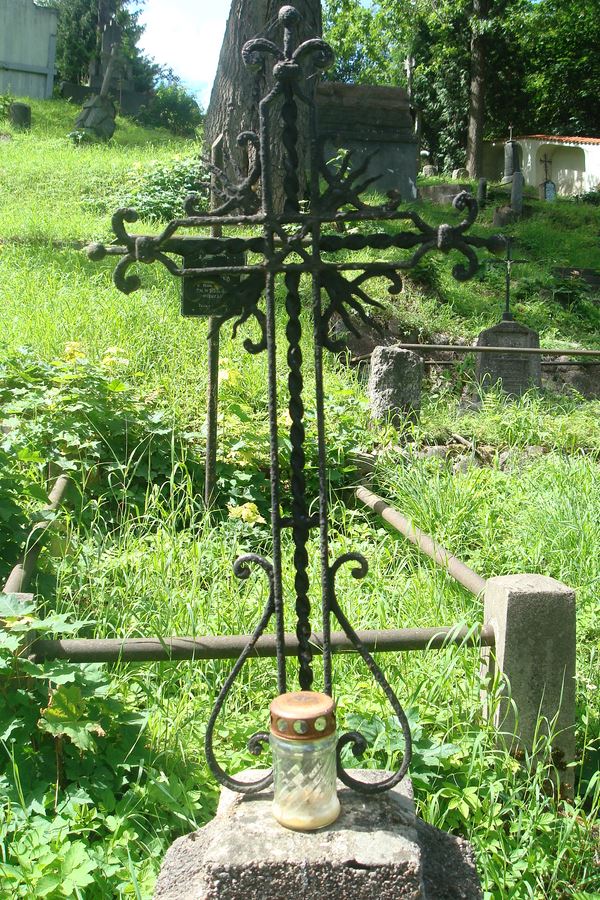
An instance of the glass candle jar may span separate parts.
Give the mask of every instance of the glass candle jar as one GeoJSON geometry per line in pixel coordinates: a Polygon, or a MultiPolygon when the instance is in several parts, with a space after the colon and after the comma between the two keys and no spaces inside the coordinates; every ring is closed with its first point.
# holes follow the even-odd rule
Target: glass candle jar
{"type": "Polygon", "coordinates": [[[270,740],[273,756],[274,789],[273,814],[283,826],[297,830],[316,830],[332,823],[340,814],[340,805],[337,797],[336,762],[335,706],[331,697],[321,693],[305,691],[280,695],[270,704],[271,728],[270,740]]]}

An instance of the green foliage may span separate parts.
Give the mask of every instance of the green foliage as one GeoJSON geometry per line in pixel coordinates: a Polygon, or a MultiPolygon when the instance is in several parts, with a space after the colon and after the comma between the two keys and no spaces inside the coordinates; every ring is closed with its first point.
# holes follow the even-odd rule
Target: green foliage
{"type": "Polygon", "coordinates": [[[14,100],[14,98],[9,91],[0,94],[0,120],[8,118],[10,110],[11,105],[14,100]]]}
{"type": "Polygon", "coordinates": [[[149,711],[134,679],[117,686],[104,665],[74,665],[63,661],[43,664],[21,659],[14,654],[28,629],[35,627],[40,634],[73,634],[82,626],[50,611],[38,620],[33,603],[26,604],[8,595],[0,595],[0,741],[0,788],[3,799],[0,814],[0,834],[4,848],[0,869],[0,894],[13,898],[43,897],[52,900],[67,897],[111,898],[131,895],[128,887],[135,883],[138,896],[149,897],[154,873],[151,857],[164,851],[164,833],[193,828],[204,805],[198,790],[183,785],[175,770],[165,776],[160,759],[147,748],[146,731],[149,711]]]}
{"type": "MultiPolygon", "coordinates": [[[[141,501],[151,482],[168,482],[171,475],[174,455],[186,452],[163,411],[141,397],[132,377],[127,374],[128,362],[117,348],[108,348],[100,362],[95,364],[88,361],[77,343],[69,343],[62,358],[47,362],[24,349],[0,363],[0,404],[4,434],[2,447],[5,452],[35,473],[45,471],[51,462],[62,470],[75,473],[78,481],[85,484],[88,495],[106,494],[107,489],[121,502],[141,501]]],[[[190,471],[194,469],[194,462],[189,458],[190,471]]]]}
{"type": "Polygon", "coordinates": [[[533,118],[528,133],[600,136],[598,85],[600,81],[600,60],[596,49],[600,46],[600,21],[594,4],[581,4],[575,0],[542,0],[531,5],[522,40],[529,54],[526,75],[530,112],[533,118]]]}
{"type": "Polygon", "coordinates": [[[15,464],[14,458],[8,453],[2,443],[0,443],[0,582],[4,581],[13,565],[17,562],[18,553],[26,537],[27,517],[24,508],[28,502],[34,499],[35,487],[27,485],[25,480],[15,464]]]}
{"type": "Polygon", "coordinates": [[[145,171],[138,170],[130,177],[128,191],[125,195],[119,198],[121,205],[133,207],[143,219],[166,221],[184,214],[183,203],[187,195],[191,193],[199,194],[203,204],[207,203],[209,174],[198,157],[186,157],[164,164],[156,165],[145,171]]]}
{"type": "Polygon", "coordinates": [[[56,63],[58,80],[72,81],[79,84],[83,82],[89,73],[89,66],[92,59],[97,53],[97,38],[98,4],[88,0],[54,0],[53,5],[59,12],[57,31],[56,63]]]}
{"type": "Polygon", "coordinates": [[[194,96],[178,83],[162,84],[157,88],[148,105],[141,109],[136,119],[143,125],[155,127],[165,127],[175,134],[185,136],[194,136],[203,119],[202,112],[194,96]]]}
{"type": "Polygon", "coordinates": [[[564,3],[560,0],[492,0],[484,19],[474,19],[471,2],[434,2],[430,0],[379,0],[367,5],[357,0],[328,0],[325,6],[325,31],[338,57],[331,77],[342,81],[407,85],[405,59],[413,57],[412,100],[423,113],[423,142],[440,168],[448,170],[463,165],[469,104],[471,38],[474,32],[483,35],[485,56],[485,133],[495,139],[507,133],[509,122],[520,133],[598,134],[598,109],[596,85],[599,79],[597,46],[600,40],[597,12],[590,6],[582,7],[574,0],[564,3]]]}
{"type": "MultiPolygon", "coordinates": [[[[101,37],[98,32],[98,0],[44,0],[48,4],[58,9],[57,45],[56,60],[58,80],[72,81],[78,84],[85,83],[89,73],[90,64],[94,58],[99,58],[101,46],[101,37]]],[[[130,10],[134,0],[112,0],[110,9],[120,27],[121,39],[121,53],[131,71],[136,90],[150,91],[159,79],[172,77],[172,73],[142,55],[136,45],[143,31],[143,27],[139,23],[140,10],[130,10]]]]}

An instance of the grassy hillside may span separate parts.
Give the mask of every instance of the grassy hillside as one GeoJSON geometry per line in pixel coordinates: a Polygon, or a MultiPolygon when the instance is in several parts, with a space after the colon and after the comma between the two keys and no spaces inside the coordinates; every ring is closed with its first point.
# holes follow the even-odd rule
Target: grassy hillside
{"type": "MultiPolygon", "coordinates": [[[[110,145],[75,147],[67,136],[77,110],[63,101],[33,103],[34,129],[0,145],[0,417],[7,428],[0,463],[11,470],[11,496],[29,513],[40,507],[31,485],[40,484],[48,459],[70,466],[82,492],[59,523],[38,584],[47,626],[60,635],[76,620],[76,633],[98,637],[246,632],[254,628],[266,589],[259,576],[239,583],[230,564],[243,551],[269,552],[267,481],[266,359],[241,353],[241,340],[254,332],[249,324],[234,342],[226,325],[222,340],[219,505],[209,517],[201,503],[207,324],[179,317],[179,284],[159,266],[141,268],[142,289],[126,298],[113,287],[111,261],[94,265],[79,248],[81,242],[110,239],[110,213],[157,168],[198,154],[198,145],[121,121],[110,145]]],[[[370,423],[362,376],[329,354],[326,362],[329,460],[332,495],[332,554],[361,551],[371,563],[366,580],[339,577],[344,607],[357,627],[399,627],[479,623],[482,603],[350,500],[354,474],[344,463],[349,450],[380,451],[374,482],[399,508],[484,576],[531,570],[573,585],[578,595],[578,655],[577,796],[572,804],[557,804],[543,789],[551,764],[542,747],[540,767],[516,765],[481,712],[478,654],[462,648],[380,657],[384,668],[411,717],[416,747],[412,774],[421,816],[474,841],[486,899],[597,898],[600,882],[593,858],[598,837],[600,705],[598,686],[600,547],[600,403],[543,392],[512,403],[492,393],[478,412],[463,413],[458,403],[470,369],[429,382],[420,424],[401,433],[370,423]],[[456,468],[456,433],[480,450],[456,468]],[[452,444],[448,461],[418,455],[425,444],[452,444]]],[[[204,763],[202,744],[207,714],[229,666],[226,662],[99,666],[31,666],[26,689],[4,654],[0,661],[8,673],[2,683],[0,788],[8,799],[0,815],[0,895],[14,897],[150,898],[161,856],[173,838],[205,823],[214,809],[216,789],[204,763]],[[72,736],[56,735],[48,709],[60,701],[74,713],[72,736]]],[[[598,266],[599,209],[558,200],[512,228],[519,256],[531,261],[515,271],[515,312],[523,322],[539,329],[545,346],[599,347],[599,308],[582,290],[570,295],[550,275],[557,265],[598,266]]],[[[468,339],[500,318],[503,285],[501,268],[490,267],[468,285],[452,281],[453,258],[426,258],[387,313],[424,340],[440,334],[468,339]]],[[[254,661],[246,667],[220,726],[220,759],[234,770],[251,763],[244,741],[262,722],[276,683],[270,661],[254,661]]],[[[345,657],[334,661],[341,723],[379,733],[385,724],[389,734],[366,764],[393,765],[402,749],[382,698],[376,696],[359,660],[345,657]]],[[[418,211],[430,222],[456,221],[454,211],[422,203],[418,211]]],[[[282,402],[286,396],[284,330],[278,323],[282,402]]],[[[310,361],[306,379],[309,436],[314,431],[310,361]]],[[[292,597],[291,548],[286,536],[286,597],[292,597]]],[[[318,585],[317,548],[310,546],[311,584],[318,585]]],[[[491,210],[485,210],[475,230],[491,231],[491,210]]],[[[389,301],[383,283],[374,282],[373,295],[389,301]]],[[[309,483],[315,488],[314,453],[309,451],[309,483]]],[[[159,222],[142,222],[136,230],[161,228],[159,222]]],[[[312,359],[307,327],[304,359],[312,359]]],[[[0,605],[0,617],[17,626],[0,605]]]]}

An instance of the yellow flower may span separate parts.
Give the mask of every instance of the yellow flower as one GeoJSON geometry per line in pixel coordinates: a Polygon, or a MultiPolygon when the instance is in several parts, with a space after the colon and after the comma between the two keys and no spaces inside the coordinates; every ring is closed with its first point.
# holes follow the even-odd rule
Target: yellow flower
{"type": "Polygon", "coordinates": [[[129,366],[129,359],[123,356],[124,352],[121,348],[115,347],[110,347],[105,350],[104,355],[101,361],[101,365],[108,367],[119,366],[129,366]]]}
{"type": "Polygon", "coordinates": [[[258,523],[265,523],[265,519],[261,516],[255,503],[251,502],[247,502],[239,506],[228,506],[229,514],[229,518],[238,518],[247,524],[254,525],[258,523]]]}
{"type": "Polygon", "coordinates": [[[218,372],[218,380],[219,386],[225,382],[229,382],[229,384],[234,385],[239,381],[239,372],[235,369],[228,369],[220,368],[218,372]]]}
{"type": "Polygon", "coordinates": [[[85,354],[82,348],[82,344],[79,342],[66,342],[63,356],[66,360],[73,362],[85,358],[85,354]]]}

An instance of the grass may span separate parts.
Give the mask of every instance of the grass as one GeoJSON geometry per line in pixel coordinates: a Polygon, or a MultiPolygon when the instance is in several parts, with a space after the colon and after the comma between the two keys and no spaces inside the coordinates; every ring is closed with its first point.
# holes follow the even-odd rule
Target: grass
{"type": "MultiPolygon", "coordinates": [[[[485,576],[530,570],[550,575],[576,588],[578,599],[578,792],[573,803],[559,805],[544,789],[552,762],[540,736],[539,765],[517,765],[481,711],[478,653],[464,648],[381,656],[381,663],[410,715],[416,746],[413,776],[420,815],[473,841],[487,899],[595,897],[600,889],[594,853],[598,841],[600,704],[598,698],[600,491],[600,403],[585,403],[581,398],[531,394],[515,404],[489,394],[478,413],[458,409],[461,382],[446,378],[429,386],[420,423],[401,434],[370,424],[361,376],[328,355],[326,365],[332,516],[332,557],[351,550],[365,553],[371,568],[362,582],[341,571],[339,585],[343,605],[356,627],[377,628],[479,623],[482,603],[351,500],[351,478],[343,459],[351,448],[383,451],[374,475],[376,487],[414,521],[485,576]],[[454,432],[484,448],[491,463],[454,474],[450,464],[418,457],[412,450],[449,439],[454,432]],[[525,459],[524,449],[543,445],[544,456],[525,459]],[[499,454],[509,450],[513,461],[501,468],[499,454]]],[[[46,361],[62,356],[66,342],[78,342],[91,360],[101,360],[107,347],[117,346],[128,361],[119,375],[166,415],[166,422],[202,456],[206,380],[206,324],[179,317],[179,285],[158,266],[142,269],[143,289],[127,298],[113,288],[109,263],[92,264],[79,250],[51,243],[109,238],[110,205],[139,173],[176,156],[193,156],[197,145],[120,121],[114,140],[106,147],[74,147],[66,136],[76,110],[62,101],[33,103],[33,132],[0,144],[0,321],[4,356],[26,344],[46,361]]],[[[150,897],[162,854],[173,838],[205,823],[213,811],[217,792],[204,762],[202,743],[207,714],[229,666],[227,662],[100,666],[86,674],[89,697],[118,697],[124,708],[111,714],[129,749],[98,736],[86,754],[64,742],[68,788],[62,791],[51,753],[45,793],[32,780],[35,769],[27,750],[2,737],[7,765],[1,779],[11,813],[0,817],[0,885],[7,896],[60,896],[69,865],[83,883],[71,897],[150,897]],[[76,867],[73,861],[80,842],[90,846],[76,867]]],[[[269,552],[268,527],[227,517],[225,503],[256,502],[265,513],[266,377],[264,356],[243,355],[225,327],[221,349],[221,508],[208,517],[199,499],[201,487],[173,442],[165,480],[151,477],[136,499],[118,487],[132,477],[126,466],[112,492],[97,492],[65,515],[57,532],[53,559],[39,584],[48,617],[64,614],[88,622],[82,633],[99,637],[249,632],[267,595],[260,574],[239,583],[230,564],[243,551],[269,552]]],[[[549,269],[555,265],[595,265],[599,211],[559,200],[513,227],[521,249],[532,261],[516,271],[516,313],[554,345],[598,346],[598,310],[584,295],[565,307],[552,293],[549,269]]],[[[468,339],[498,318],[503,281],[498,268],[463,286],[451,280],[449,259],[424,262],[398,299],[393,314],[425,339],[441,332],[468,339]]],[[[336,695],[344,725],[363,727],[379,747],[366,765],[392,765],[401,747],[395,728],[357,658],[336,658],[336,695]]],[[[251,763],[244,741],[262,722],[276,685],[270,661],[254,661],[244,670],[218,728],[220,758],[234,770],[251,763]]],[[[431,222],[449,221],[453,212],[427,205],[418,209],[431,222]]],[[[284,335],[279,324],[280,396],[286,397],[284,335]]],[[[285,596],[292,597],[291,546],[285,538],[285,596]]],[[[310,546],[311,580],[317,584],[317,547],[310,546]]],[[[487,210],[477,228],[489,232],[492,212],[487,210]]],[[[312,358],[306,318],[304,359],[312,358]]],[[[314,485],[314,458],[309,447],[309,484],[314,485]]],[[[308,369],[305,395],[310,398],[314,381],[308,369]]],[[[375,282],[374,294],[385,297],[385,285],[375,282]]],[[[309,436],[315,427],[307,401],[309,436]]]]}

